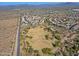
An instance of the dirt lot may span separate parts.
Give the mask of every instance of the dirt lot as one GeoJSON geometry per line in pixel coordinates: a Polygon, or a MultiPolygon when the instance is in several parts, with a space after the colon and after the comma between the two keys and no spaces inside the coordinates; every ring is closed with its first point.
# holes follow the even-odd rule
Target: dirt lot
{"type": "Polygon", "coordinates": [[[15,44],[16,35],[17,25],[17,18],[10,18],[12,17],[2,20],[0,18],[0,55],[9,55],[7,56],[12,55],[14,54],[15,44]]]}
{"type": "MultiPolygon", "coordinates": [[[[52,44],[52,40],[50,39],[52,36],[51,32],[46,31],[45,32],[44,27],[40,26],[38,26],[34,28],[30,28],[27,33],[24,41],[22,38],[20,42],[21,43],[21,47],[20,48],[22,49],[25,48],[23,47],[28,48],[29,45],[34,49],[32,50],[38,50],[40,54],[40,55],[44,55],[43,54],[41,50],[44,48],[48,48],[52,49],[53,48],[51,42],[52,44]],[[45,36],[47,36],[47,40],[46,37],[45,36]],[[29,44],[27,44],[28,42],[29,44]]],[[[25,50],[21,50],[21,54],[23,55],[29,55],[29,53],[25,52],[23,51],[25,50]],[[26,54],[24,54],[24,53],[25,53],[26,54]]],[[[34,54],[33,53],[33,55],[34,55],[34,54]]]]}
{"type": "Polygon", "coordinates": [[[28,36],[32,36],[34,38],[31,39],[27,38],[27,41],[31,43],[30,44],[33,48],[37,49],[41,49],[45,47],[51,48],[52,46],[50,42],[52,41],[50,40],[46,40],[44,36],[46,35],[50,35],[51,37],[51,34],[50,33],[43,30],[43,28],[42,28],[39,26],[35,28],[29,30],[27,34],[28,36]]]}

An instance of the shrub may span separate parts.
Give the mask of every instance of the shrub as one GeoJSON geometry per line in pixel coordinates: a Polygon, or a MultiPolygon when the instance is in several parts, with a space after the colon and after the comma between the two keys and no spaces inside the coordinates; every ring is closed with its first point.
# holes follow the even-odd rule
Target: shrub
{"type": "Polygon", "coordinates": [[[54,43],[51,44],[53,45],[51,46],[56,47],[56,44],[54,43]]]}
{"type": "Polygon", "coordinates": [[[31,53],[33,52],[33,48],[30,46],[29,45],[28,52],[31,53]]]}
{"type": "Polygon", "coordinates": [[[26,43],[28,48],[30,45],[30,44],[27,40],[26,43]]]}
{"type": "Polygon", "coordinates": [[[34,55],[36,56],[40,56],[39,51],[38,50],[34,50],[34,55]]]}
{"type": "Polygon", "coordinates": [[[48,40],[48,35],[45,35],[46,40],[48,40]]]}
{"type": "Polygon", "coordinates": [[[30,36],[26,35],[26,38],[28,38],[32,39],[32,36],[30,36]]]}
{"type": "Polygon", "coordinates": [[[51,53],[51,48],[43,48],[42,50],[43,54],[47,54],[51,53]]]}
{"type": "Polygon", "coordinates": [[[55,34],[54,37],[58,40],[60,40],[61,39],[59,35],[57,34],[55,34]]]}

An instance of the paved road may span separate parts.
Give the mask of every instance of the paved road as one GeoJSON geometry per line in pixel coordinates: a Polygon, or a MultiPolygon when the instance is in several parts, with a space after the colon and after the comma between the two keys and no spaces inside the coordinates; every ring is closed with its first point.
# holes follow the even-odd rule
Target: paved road
{"type": "Polygon", "coordinates": [[[18,25],[17,30],[16,40],[15,49],[15,55],[18,56],[20,55],[20,29],[21,19],[18,20],[18,24],[17,27],[18,25]]]}

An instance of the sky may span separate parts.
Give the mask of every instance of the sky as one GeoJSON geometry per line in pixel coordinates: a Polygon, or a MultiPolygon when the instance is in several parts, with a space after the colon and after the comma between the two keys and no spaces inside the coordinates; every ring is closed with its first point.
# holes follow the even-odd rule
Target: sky
{"type": "Polygon", "coordinates": [[[0,2],[0,5],[12,5],[23,4],[28,4],[35,5],[44,4],[48,4],[50,2],[36,2],[38,3],[34,2],[0,2]]]}

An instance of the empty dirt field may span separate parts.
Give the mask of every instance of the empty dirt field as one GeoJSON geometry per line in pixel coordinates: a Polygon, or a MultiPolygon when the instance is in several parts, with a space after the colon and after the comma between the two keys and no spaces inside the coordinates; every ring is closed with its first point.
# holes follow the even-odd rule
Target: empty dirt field
{"type": "Polygon", "coordinates": [[[4,20],[0,19],[0,56],[2,55],[6,56],[5,55],[7,56],[12,55],[14,55],[15,51],[14,53],[15,47],[16,38],[17,24],[17,18],[13,18],[9,17],[11,18],[6,18],[2,19],[4,20]]]}
{"type": "MultiPolygon", "coordinates": [[[[35,51],[39,51],[39,54],[42,55],[43,55],[42,51],[40,51],[44,48],[48,49],[52,49],[53,48],[51,42],[52,44],[52,40],[49,38],[52,38],[52,36],[51,32],[46,31],[45,32],[44,27],[40,26],[38,26],[34,28],[30,28],[28,31],[24,40],[23,40],[21,35],[21,38],[21,42],[20,40],[21,48],[20,46],[21,50],[21,55],[29,55],[29,53],[28,52],[24,50],[24,48],[29,50],[29,52],[31,48],[31,50],[33,49],[35,51]],[[27,49],[29,48],[30,46],[30,49],[27,49]]],[[[31,55],[35,55],[35,52],[31,51],[33,52],[31,55]]],[[[22,33],[21,34],[22,36],[22,33]]]]}

